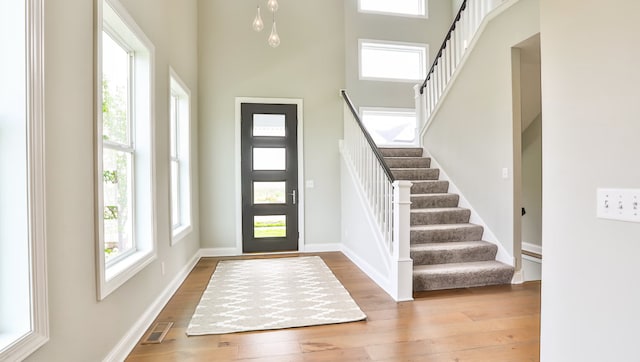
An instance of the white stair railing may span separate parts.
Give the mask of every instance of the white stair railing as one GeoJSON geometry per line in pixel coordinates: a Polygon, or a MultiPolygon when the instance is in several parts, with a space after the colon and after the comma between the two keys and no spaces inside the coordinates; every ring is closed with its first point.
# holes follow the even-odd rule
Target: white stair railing
{"type": "Polygon", "coordinates": [[[423,131],[437,108],[440,100],[449,85],[469,46],[486,16],[506,0],[464,0],[428,73],[424,82],[415,86],[417,115],[422,124],[421,127],[423,131]]]}
{"type": "Polygon", "coordinates": [[[396,301],[412,299],[412,261],[409,256],[410,244],[410,192],[411,182],[405,181],[397,181],[384,161],[383,157],[361,121],[357,111],[344,89],[341,93],[345,101],[344,108],[344,135],[342,145],[342,153],[344,158],[354,172],[369,204],[370,210],[382,240],[391,269],[389,277],[389,285],[384,288],[396,301]]]}

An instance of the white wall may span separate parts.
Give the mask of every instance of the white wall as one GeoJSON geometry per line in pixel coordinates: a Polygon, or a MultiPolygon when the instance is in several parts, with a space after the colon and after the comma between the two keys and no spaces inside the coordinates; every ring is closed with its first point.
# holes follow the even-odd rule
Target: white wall
{"type": "Polygon", "coordinates": [[[435,158],[493,232],[509,254],[514,255],[514,222],[514,185],[513,174],[514,156],[513,133],[511,47],[539,32],[538,17],[538,0],[521,0],[490,22],[473,50],[432,122],[423,140],[426,148],[435,158]],[[502,168],[509,168],[509,179],[502,179],[502,168]]]}
{"type": "Polygon", "coordinates": [[[638,325],[640,321],[640,294],[638,290],[638,256],[640,252],[640,224],[596,219],[596,189],[600,187],[640,188],[640,169],[638,165],[640,125],[640,69],[637,62],[640,57],[640,24],[637,20],[640,2],[633,0],[613,0],[606,3],[575,0],[541,0],[543,144],[543,232],[544,256],[542,294],[541,361],[632,361],[638,359],[638,325]]]}
{"type": "Polygon", "coordinates": [[[429,45],[427,69],[431,66],[448,30],[452,20],[451,4],[449,0],[427,0],[428,6],[428,19],[402,16],[362,13],[358,13],[358,0],[345,0],[344,4],[345,24],[346,66],[345,70],[346,88],[356,107],[384,107],[415,108],[414,91],[414,85],[423,81],[412,83],[359,80],[359,68],[358,39],[362,39],[422,43],[429,45]]]}
{"type": "MultiPolygon", "coordinates": [[[[235,169],[240,160],[235,158],[235,97],[302,98],[304,102],[304,168],[306,180],[314,180],[315,188],[305,190],[305,207],[306,221],[304,237],[306,244],[337,243],[340,239],[340,189],[338,141],[342,136],[342,102],[338,90],[344,87],[344,28],[342,0],[314,1],[310,0],[281,2],[277,17],[277,26],[282,42],[278,48],[271,49],[266,42],[270,29],[268,11],[263,13],[266,24],[262,33],[255,33],[250,26],[256,11],[255,2],[199,0],[200,125],[201,245],[205,248],[228,248],[236,246],[236,225],[242,221],[236,216],[241,205],[236,203],[236,188],[235,169]]],[[[301,188],[305,180],[299,180],[301,188]]]]}
{"type": "MultiPolygon", "coordinates": [[[[32,361],[98,361],[103,359],[196,252],[198,248],[197,208],[193,211],[196,223],[193,234],[178,244],[170,248],[168,141],[168,67],[173,66],[197,97],[196,17],[197,11],[195,0],[127,0],[122,2],[156,47],[156,103],[155,107],[158,234],[158,259],[101,302],[97,302],[96,293],[94,182],[94,111],[93,0],[46,0],[45,5],[45,51],[46,107],[45,111],[46,137],[48,275],[51,340],[27,360],[32,361]],[[165,261],[166,274],[161,277],[160,264],[165,261]]],[[[193,184],[193,199],[198,201],[197,184],[193,184]]]]}

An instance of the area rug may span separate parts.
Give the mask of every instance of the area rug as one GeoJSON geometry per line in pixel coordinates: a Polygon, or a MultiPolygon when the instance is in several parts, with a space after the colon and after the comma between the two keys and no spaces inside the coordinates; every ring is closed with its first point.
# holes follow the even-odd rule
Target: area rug
{"type": "Polygon", "coordinates": [[[366,316],[319,256],[305,257],[220,261],[198,305],[187,329],[187,335],[224,334],[228,333],[342,323],[363,320],[366,316]]]}

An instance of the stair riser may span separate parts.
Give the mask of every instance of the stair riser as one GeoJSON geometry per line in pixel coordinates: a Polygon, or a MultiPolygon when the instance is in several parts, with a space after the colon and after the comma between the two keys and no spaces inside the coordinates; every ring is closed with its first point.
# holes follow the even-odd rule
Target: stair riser
{"type": "Polygon", "coordinates": [[[381,148],[379,149],[383,157],[421,157],[423,152],[422,148],[381,148]]]}
{"type": "Polygon", "coordinates": [[[420,194],[441,193],[447,193],[449,186],[448,181],[431,181],[429,182],[414,182],[411,188],[411,194],[420,194]]]}
{"type": "Polygon", "coordinates": [[[504,284],[510,284],[513,274],[512,270],[505,269],[501,270],[483,271],[470,274],[431,275],[427,274],[414,274],[413,281],[414,291],[423,291],[462,288],[504,284]]]}
{"type": "Polygon", "coordinates": [[[482,239],[483,230],[482,226],[475,225],[474,227],[459,228],[443,230],[411,230],[410,237],[411,244],[442,242],[471,241],[482,239]]]}
{"type": "Polygon", "coordinates": [[[493,245],[482,245],[484,246],[461,249],[429,251],[411,251],[410,256],[414,263],[414,265],[432,265],[439,264],[458,263],[495,260],[497,252],[497,246],[493,245]]]}
{"type": "Polygon", "coordinates": [[[411,212],[411,225],[424,225],[447,224],[457,224],[468,223],[470,218],[470,210],[465,209],[463,210],[451,210],[425,213],[423,212],[411,212]]]}
{"type": "Polygon", "coordinates": [[[385,161],[390,168],[430,168],[430,158],[414,157],[410,158],[385,158],[385,161]]]}
{"type": "Polygon", "coordinates": [[[439,169],[430,169],[419,169],[418,170],[412,169],[393,169],[392,172],[395,178],[399,180],[437,180],[439,177],[439,169]]]}
{"type": "Polygon", "coordinates": [[[457,207],[459,200],[459,195],[431,195],[427,196],[411,196],[411,209],[435,208],[457,207]]]}

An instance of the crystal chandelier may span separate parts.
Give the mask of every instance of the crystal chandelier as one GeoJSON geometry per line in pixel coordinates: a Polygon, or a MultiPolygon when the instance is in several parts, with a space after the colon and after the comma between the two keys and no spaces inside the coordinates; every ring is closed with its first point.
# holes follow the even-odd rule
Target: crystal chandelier
{"type": "MultiPolygon", "coordinates": [[[[277,0],[268,0],[267,4],[267,8],[271,11],[273,20],[271,32],[267,40],[268,44],[272,47],[275,48],[280,45],[280,38],[277,32],[275,19],[275,15],[278,9],[279,5],[277,0]]],[[[260,4],[258,0],[257,5],[257,13],[254,19],[252,24],[252,28],[257,32],[261,32],[264,28],[264,23],[261,14],[260,4]]]]}

